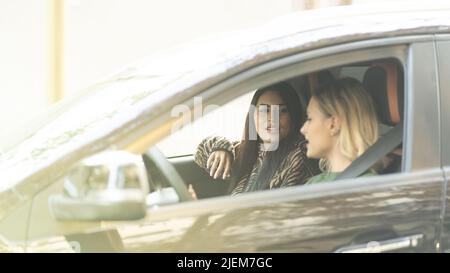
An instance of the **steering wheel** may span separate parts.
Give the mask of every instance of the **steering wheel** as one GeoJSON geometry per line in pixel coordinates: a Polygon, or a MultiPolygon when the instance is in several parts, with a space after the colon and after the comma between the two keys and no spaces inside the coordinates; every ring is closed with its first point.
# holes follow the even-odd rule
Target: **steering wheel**
{"type": "Polygon", "coordinates": [[[149,171],[149,165],[145,162],[149,160],[154,163],[161,173],[162,175],[175,190],[178,195],[181,202],[194,200],[189,192],[184,181],[175,168],[159,150],[155,145],[142,155],[147,172],[149,171]]]}

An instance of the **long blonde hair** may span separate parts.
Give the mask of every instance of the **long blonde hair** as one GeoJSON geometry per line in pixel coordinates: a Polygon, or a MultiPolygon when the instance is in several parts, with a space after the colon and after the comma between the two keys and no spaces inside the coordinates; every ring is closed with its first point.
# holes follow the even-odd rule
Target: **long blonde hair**
{"type": "MultiPolygon", "coordinates": [[[[366,151],[366,149],[376,142],[379,136],[377,117],[372,98],[358,80],[351,78],[342,78],[344,79],[335,80],[318,88],[314,93],[313,96],[317,102],[322,113],[329,117],[333,116],[337,117],[342,121],[337,144],[343,156],[352,162],[354,160],[366,151]]],[[[330,167],[326,159],[321,159],[319,164],[322,171],[329,171],[330,167]]]]}

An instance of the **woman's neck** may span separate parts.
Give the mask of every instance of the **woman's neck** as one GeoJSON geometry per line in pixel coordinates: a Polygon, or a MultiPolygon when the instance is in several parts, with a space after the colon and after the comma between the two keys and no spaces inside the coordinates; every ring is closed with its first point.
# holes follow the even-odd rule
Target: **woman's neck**
{"type": "Polygon", "coordinates": [[[259,149],[262,151],[275,151],[279,148],[279,144],[281,143],[273,142],[275,143],[265,142],[261,142],[259,145],[259,149]]]}
{"type": "Polygon", "coordinates": [[[331,172],[341,172],[345,170],[351,163],[351,161],[347,159],[338,151],[333,151],[335,152],[330,153],[330,155],[326,157],[326,158],[329,163],[331,172]]]}

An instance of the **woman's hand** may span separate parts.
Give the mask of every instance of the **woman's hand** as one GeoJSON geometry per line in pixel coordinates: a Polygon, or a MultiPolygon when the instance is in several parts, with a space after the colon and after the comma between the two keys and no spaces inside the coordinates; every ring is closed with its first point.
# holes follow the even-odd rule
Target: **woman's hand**
{"type": "Polygon", "coordinates": [[[222,150],[218,151],[212,152],[207,161],[207,167],[209,171],[209,175],[215,179],[220,178],[218,177],[222,176],[222,179],[226,179],[230,177],[231,173],[231,168],[233,159],[231,153],[227,151],[222,150]]]}
{"type": "Polygon", "coordinates": [[[189,184],[189,185],[188,189],[189,195],[190,193],[193,199],[194,200],[198,200],[198,198],[194,189],[192,185],[193,184],[189,184]]]}

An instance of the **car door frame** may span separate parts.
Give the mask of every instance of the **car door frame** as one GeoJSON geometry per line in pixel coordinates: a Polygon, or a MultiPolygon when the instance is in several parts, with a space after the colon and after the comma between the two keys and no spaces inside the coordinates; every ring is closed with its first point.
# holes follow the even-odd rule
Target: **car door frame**
{"type": "Polygon", "coordinates": [[[450,71],[450,34],[438,34],[436,37],[436,61],[439,72],[438,77],[439,77],[438,84],[440,104],[438,106],[441,113],[441,118],[440,122],[442,127],[441,136],[442,154],[441,152],[442,162],[442,166],[445,179],[444,189],[443,204],[441,216],[442,228],[440,242],[441,242],[440,249],[443,252],[450,253],[450,212],[449,208],[450,204],[450,190],[448,186],[450,175],[450,142],[447,140],[450,139],[450,111],[447,109],[450,109],[450,78],[447,76],[450,71]]]}

